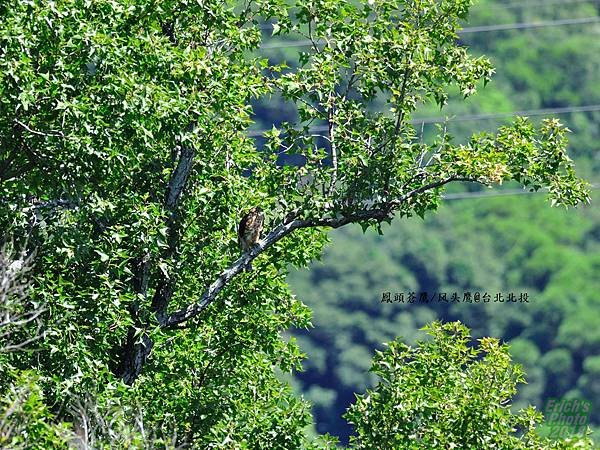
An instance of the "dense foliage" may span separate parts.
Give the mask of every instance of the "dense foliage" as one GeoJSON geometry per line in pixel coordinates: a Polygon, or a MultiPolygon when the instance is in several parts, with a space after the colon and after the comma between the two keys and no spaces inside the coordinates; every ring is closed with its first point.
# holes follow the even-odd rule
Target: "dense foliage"
{"type": "MultiPolygon", "coordinates": [[[[569,206],[590,200],[586,184],[577,178],[566,152],[565,128],[555,119],[536,125],[522,117],[492,133],[480,133],[459,143],[442,129],[428,141],[420,140],[410,120],[419,104],[432,101],[443,107],[453,88],[468,96],[494,72],[488,59],[470,56],[457,41],[456,31],[471,2],[467,0],[385,0],[351,3],[339,0],[299,1],[293,6],[279,0],[240,3],[221,1],[69,0],[53,2],[5,0],[0,5],[0,230],[28,255],[35,250],[26,297],[17,292],[26,321],[0,343],[7,349],[15,342],[33,345],[0,354],[0,383],[5,407],[23,428],[8,427],[2,438],[15,448],[85,445],[95,448],[190,445],[199,448],[309,448],[327,445],[325,439],[308,439],[305,429],[311,422],[308,404],[294,395],[278,375],[299,368],[302,355],[294,340],[280,337],[290,327],[308,328],[310,312],[288,289],[286,277],[289,265],[303,266],[320,255],[329,230],[354,223],[379,229],[395,216],[421,215],[437,208],[444,185],[457,181],[488,185],[511,180],[535,190],[547,187],[553,203],[569,206]],[[262,40],[261,25],[269,21],[277,34],[304,35],[312,44],[291,67],[256,56],[262,40]],[[276,95],[294,107],[295,123],[284,123],[265,134],[261,145],[248,137],[253,102],[276,95]],[[235,233],[242,212],[257,204],[267,213],[263,242],[241,256],[235,233]],[[296,157],[302,164],[288,164],[285,157],[296,157]],[[256,271],[243,271],[252,260],[256,271]]],[[[8,266],[25,264],[18,256],[8,266]]]]}
{"type": "Polygon", "coordinates": [[[552,448],[592,448],[593,444],[588,438],[569,440],[557,444],[540,439],[534,428],[542,417],[531,407],[516,414],[511,412],[510,399],[516,392],[516,383],[525,381],[520,366],[513,366],[506,345],[493,338],[481,338],[477,347],[471,345],[468,329],[459,322],[442,325],[435,322],[427,329],[432,341],[418,341],[417,347],[411,347],[397,340],[391,342],[386,350],[376,355],[373,370],[382,380],[375,389],[360,397],[347,413],[347,419],[356,426],[356,436],[350,438],[354,448],[363,449],[383,448],[390,449],[499,449],[508,450],[552,448]]]}

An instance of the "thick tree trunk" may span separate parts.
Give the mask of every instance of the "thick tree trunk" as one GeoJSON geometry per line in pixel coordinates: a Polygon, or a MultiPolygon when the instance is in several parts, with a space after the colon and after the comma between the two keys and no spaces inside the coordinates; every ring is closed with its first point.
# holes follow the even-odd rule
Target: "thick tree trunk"
{"type": "Polygon", "coordinates": [[[149,337],[145,334],[143,334],[141,343],[135,341],[139,341],[139,337],[136,337],[134,329],[128,332],[127,341],[123,350],[121,363],[118,375],[127,384],[131,386],[140,374],[151,351],[153,343],[149,337]]]}
{"type": "MultiPolygon", "coordinates": [[[[126,384],[132,385],[140,374],[153,347],[153,343],[146,331],[154,324],[141,322],[139,315],[139,308],[148,304],[140,305],[140,298],[147,299],[149,278],[151,267],[150,257],[147,255],[135,263],[136,275],[134,279],[134,288],[139,297],[131,307],[130,311],[134,324],[128,331],[127,339],[120,352],[121,358],[117,372],[118,376],[122,378],[126,384]],[[141,328],[143,335],[138,334],[141,328]]],[[[194,157],[194,151],[189,148],[178,148],[179,159],[171,176],[165,193],[164,206],[170,214],[166,224],[169,231],[169,247],[160,258],[167,259],[175,254],[178,238],[178,228],[179,222],[176,217],[176,212],[181,195],[184,190],[192,168],[194,157]]],[[[161,271],[158,277],[156,288],[150,305],[156,320],[161,327],[166,324],[168,304],[173,292],[174,282],[161,271]]]]}

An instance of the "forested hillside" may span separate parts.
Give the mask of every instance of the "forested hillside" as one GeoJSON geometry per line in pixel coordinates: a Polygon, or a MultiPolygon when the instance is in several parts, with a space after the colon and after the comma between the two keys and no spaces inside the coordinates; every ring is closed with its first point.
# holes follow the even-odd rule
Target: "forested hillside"
{"type": "MultiPolygon", "coordinates": [[[[569,397],[591,400],[593,424],[600,424],[600,212],[595,204],[566,213],[563,209],[549,208],[544,196],[521,191],[516,195],[510,185],[504,189],[449,193],[437,215],[394,221],[382,238],[370,230],[365,236],[359,228],[336,231],[322,263],[314,263],[309,271],[296,271],[291,276],[292,289],[313,311],[314,328],[296,335],[308,357],[304,364],[305,371],[297,376],[300,390],[313,402],[318,431],[346,435],[349,430],[341,415],[354,400],[354,394],[375,383],[375,376],[367,372],[374,351],[398,334],[412,342],[419,328],[435,318],[461,320],[479,336],[492,335],[509,342],[514,359],[524,365],[529,384],[521,386],[517,406],[536,405],[542,411],[548,398],[569,397]],[[488,292],[492,299],[489,303],[438,302],[419,304],[419,294],[426,292],[430,298],[437,293],[458,293],[462,300],[464,293],[488,292]],[[405,302],[381,303],[383,293],[404,294],[405,302]],[[528,303],[508,303],[509,294],[528,293],[528,303]],[[503,293],[505,303],[494,302],[496,293],[503,293]],[[417,293],[414,305],[407,302],[410,292],[417,293]]],[[[459,143],[475,129],[494,129],[514,112],[529,111],[532,120],[555,115],[573,131],[569,138],[577,170],[591,182],[600,182],[600,46],[599,3],[591,1],[532,1],[524,2],[479,2],[473,9],[461,39],[474,53],[490,56],[497,70],[492,82],[466,103],[454,98],[443,112],[434,107],[423,107],[417,116],[442,122],[448,117],[446,125],[427,122],[419,128],[419,118],[414,120],[425,141],[436,126],[445,126],[459,143]],[[507,24],[504,30],[493,30],[499,24],[507,24]]]]}

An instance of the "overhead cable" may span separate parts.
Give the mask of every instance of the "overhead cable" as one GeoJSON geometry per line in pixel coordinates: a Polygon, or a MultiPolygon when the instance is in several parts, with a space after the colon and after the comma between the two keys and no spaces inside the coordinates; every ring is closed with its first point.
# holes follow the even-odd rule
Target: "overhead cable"
{"type": "MultiPolygon", "coordinates": [[[[457,31],[458,35],[474,33],[513,30],[534,29],[539,28],[589,24],[600,23],[600,16],[593,16],[591,17],[575,18],[554,20],[548,21],[513,23],[489,25],[471,27],[467,27],[457,31]]],[[[309,47],[315,44],[310,40],[294,40],[281,42],[267,43],[261,45],[259,49],[274,49],[298,47],[309,47]]]]}

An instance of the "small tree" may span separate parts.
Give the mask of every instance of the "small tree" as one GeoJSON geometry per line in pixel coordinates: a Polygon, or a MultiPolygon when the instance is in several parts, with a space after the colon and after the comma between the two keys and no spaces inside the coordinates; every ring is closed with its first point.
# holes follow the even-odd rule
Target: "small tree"
{"type": "Polygon", "coordinates": [[[391,342],[385,351],[377,353],[372,369],[382,380],[373,390],[357,397],[356,403],[349,408],[346,417],[355,427],[356,435],[351,438],[352,447],[359,449],[385,448],[390,449],[496,449],[501,450],[594,449],[593,442],[587,437],[570,439],[560,442],[552,442],[539,437],[535,429],[543,417],[531,407],[516,414],[511,411],[510,401],[517,391],[516,384],[525,382],[524,373],[519,365],[512,364],[507,345],[494,338],[481,338],[478,346],[473,345],[467,328],[459,322],[442,324],[436,322],[425,328],[432,340],[418,342],[416,347],[409,347],[398,340],[391,342]]]}

